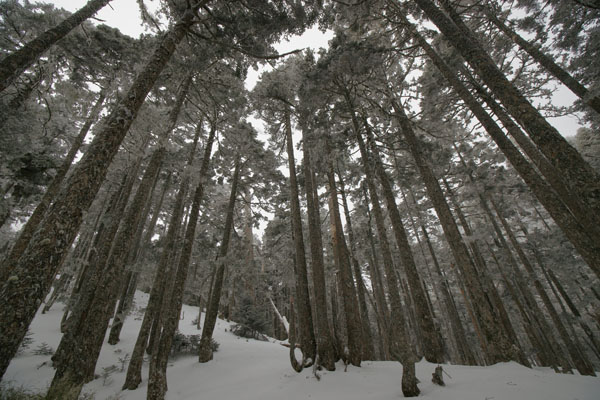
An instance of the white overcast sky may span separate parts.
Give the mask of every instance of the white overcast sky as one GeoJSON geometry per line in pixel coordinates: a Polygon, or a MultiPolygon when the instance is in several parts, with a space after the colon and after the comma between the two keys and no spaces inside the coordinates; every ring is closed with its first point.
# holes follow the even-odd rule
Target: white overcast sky
{"type": "MultiPolygon", "coordinates": [[[[145,32],[139,17],[139,10],[136,0],[113,0],[95,16],[108,25],[119,29],[123,33],[136,38],[145,32]]],[[[293,37],[288,41],[279,42],[275,47],[281,53],[296,49],[309,47],[316,50],[322,47],[326,48],[328,42],[333,36],[331,31],[324,34],[316,28],[312,28],[300,36],[293,37]]],[[[573,136],[580,126],[576,117],[571,116],[548,119],[559,131],[564,136],[573,136]]],[[[566,88],[560,87],[553,97],[554,104],[568,106],[575,100],[575,96],[566,88]]],[[[85,5],[88,0],[55,0],[47,2],[52,3],[69,11],[73,12],[85,5]]],[[[250,71],[246,84],[247,88],[252,89],[261,71],[250,71]]],[[[158,7],[159,0],[144,0],[151,12],[158,7]]]]}

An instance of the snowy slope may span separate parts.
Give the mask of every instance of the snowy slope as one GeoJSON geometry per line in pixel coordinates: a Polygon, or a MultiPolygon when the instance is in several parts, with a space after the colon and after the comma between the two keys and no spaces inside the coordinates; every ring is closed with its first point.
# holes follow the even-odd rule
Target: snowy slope
{"type": "MultiPolygon", "coordinates": [[[[400,387],[401,365],[395,362],[363,362],[361,369],[349,366],[346,373],[340,363],[336,372],[321,371],[321,381],[316,380],[311,370],[296,374],[289,365],[288,349],[275,342],[261,342],[238,338],[229,332],[230,324],[218,319],[214,337],[221,345],[212,362],[200,365],[193,356],[180,357],[170,362],[168,370],[168,399],[186,399],[220,400],[239,399],[250,400],[309,399],[337,400],[392,399],[403,398],[400,387]]],[[[600,400],[600,378],[558,374],[547,368],[529,369],[514,363],[505,363],[483,368],[447,365],[443,368],[452,378],[444,376],[447,386],[441,387],[431,384],[431,375],[435,365],[421,361],[417,366],[417,375],[420,380],[421,399],[437,400],[600,400]]],[[[62,305],[57,303],[50,312],[36,317],[31,328],[34,341],[22,355],[14,359],[5,376],[5,381],[40,392],[48,387],[53,375],[48,356],[32,355],[33,351],[44,341],[55,350],[60,339],[59,325],[62,305]]],[[[84,386],[84,392],[94,392],[97,400],[108,399],[137,400],[146,398],[147,368],[145,364],[142,385],[135,391],[120,391],[126,372],[114,372],[105,379],[101,377],[84,386]]],[[[141,321],[140,315],[134,315],[127,318],[121,337],[121,342],[115,346],[104,344],[95,374],[102,375],[103,369],[114,365],[121,368],[120,359],[132,351],[141,321]]],[[[184,320],[180,321],[180,330],[186,334],[199,334],[191,321],[197,316],[197,308],[184,305],[184,320]]],[[[147,294],[137,292],[136,305],[144,306],[147,301],[147,294]]]]}

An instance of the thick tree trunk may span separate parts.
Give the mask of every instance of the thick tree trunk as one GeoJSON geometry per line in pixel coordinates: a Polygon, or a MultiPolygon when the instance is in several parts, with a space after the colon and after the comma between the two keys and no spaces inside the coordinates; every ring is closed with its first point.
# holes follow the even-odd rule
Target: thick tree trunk
{"type": "MultiPolygon", "coordinates": [[[[600,245],[592,240],[586,230],[573,217],[569,211],[551,188],[537,173],[514,145],[510,141],[494,121],[460,81],[456,75],[439,56],[427,42],[404,17],[405,22],[410,28],[412,34],[429,57],[450,84],[472,111],[501,150],[537,198],[551,214],[553,218],[592,269],[600,276],[600,245]]],[[[510,129],[515,138],[520,138],[516,129],[510,129]]],[[[545,171],[549,170],[540,164],[540,168],[545,171]]],[[[527,150],[526,142],[521,140],[527,150]]]]}
{"type": "MultiPolygon", "coordinates": [[[[427,361],[434,363],[442,363],[444,360],[444,347],[440,336],[434,325],[433,316],[428,308],[425,291],[421,285],[421,281],[403,222],[396,204],[395,197],[391,183],[377,150],[369,137],[368,139],[371,145],[371,154],[374,161],[375,169],[380,181],[396,241],[404,268],[415,308],[417,323],[421,333],[421,337],[423,345],[423,353],[427,361]]],[[[361,149],[361,157],[367,160],[366,151],[360,140],[359,145],[359,149],[361,149]]]]}
{"type": "Polygon", "coordinates": [[[4,91],[18,76],[38,59],[53,45],[86,20],[91,17],[112,0],[90,0],[86,5],[60,23],[55,27],[48,30],[4,58],[0,62],[0,92],[4,91]]]}
{"type": "Polygon", "coordinates": [[[316,328],[316,343],[319,360],[319,364],[330,371],[335,370],[335,349],[328,320],[327,307],[327,297],[324,268],[323,247],[319,209],[319,202],[316,196],[317,188],[317,184],[311,160],[309,146],[315,143],[313,142],[306,131],[307,127],[302,129],[303,141],[303,153],[304,157],[303,164],[303,170],[307,203],[308,225],[309,237],[312,265],[312,274],[314,290],[315,316],[316,328]]]}
{"type": "Polygon", "coordinates": [[[105,177],[108,168],[122,141],[144,100],[194,19],[193,10],[187,10],[184,15],[163,38],[152,56],[127,93],[98,131],[90,146],[65,185],[66,189],[60,194],[33,236],[28,247],[24,252],[9,279],[0,290],[0,371],[0,377],[4,374],[9,363],[26,333],[40,303],[47,293],[62,259],[75,237],[81,223],[84,212],[88,209],[105,177]]]}
{"type": "Polygon", "coordinates": [[[430,0],[416,0],[417,4],[456,48],[508,110],[511,115],[521,124],[548,159],[565,177],[565,181],[584,203],[590,208],[590,212],[600,213],[600,176],[564,138],[541,115],[506,77],[497,67],[492,59],[481,46],[473,33],[469,30],[446,0],[441,2],[450,19],[430,0]]]}
{"type": "Polygon", "coordinates": [[[314,362],[316,354],[316,344],[311,310],[305,253],[305,249],[303,237],[298,188],[295,166],[294,150],[292,136],[292,128],[289,107],[285,112],[284,126],[286,137],[286,143],[290,181],[290,202],[293,236],[296,264],[296,302],[298,318],[299,340],[305,362],[314,362]]]}
{"type": "Polygon", "coordinates": [[[327,174],[328,178],[330,211],[332,219],[332,245],[335,259],[337,260],[338,276],[341,292],[347,337],[348,357],[347,362],[356,366],[360,366],[362,349],[362,327],[359,313],[360,311],[350,263],[349,253],[346,244],[342,227],[333,166],[333,162],[330,157],[327,174]]]}
{"type": "Polygon", "coordinates": [[[96,121],[104,103],[105,94],[102,90],[95,104],[89,113],[86,120],[79,133],[72,144],[70,149],[53,179],[43,196],[42,199],[26,223],[21,230],[8,256],[3,262],[2,268],[0,271],[0,282],[5,282],[10,275],[11,271],[16,265],[20,257],[23,253],[36,229],[42,220],[48,209],[61,188],[61,185],[92,124],[96,121]]]}
{"type": "Polygon", "coordinates": [[[212,360],[213,354],[211,343],[218,312],[225,271],[225,261],[224,259],[227,255],[229,243],[233,226],[233,222],[235,203],[240,172],[242,162],[238,159],[236,162],[235,169],[232,180],[231,192],[227,209],[226,221],[225,221],[223,237],[217,259],[217,268],[206,314],[199,346],[199,362],[204,363],[212,360]]]}

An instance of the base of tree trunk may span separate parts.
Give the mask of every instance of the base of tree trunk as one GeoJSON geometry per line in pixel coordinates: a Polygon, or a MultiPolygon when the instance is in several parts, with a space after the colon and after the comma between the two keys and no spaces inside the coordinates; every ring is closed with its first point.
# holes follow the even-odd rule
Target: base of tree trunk
{"type": "Polygon", "coordinates": [[[198,356],[199,354],[199,362],[201,363],[205,363],[212,360],[213,358],[213,352],[211,346],[211,342],[210,338],[206,339],[207,338],[202,338],[199,345],[198,356]]]}

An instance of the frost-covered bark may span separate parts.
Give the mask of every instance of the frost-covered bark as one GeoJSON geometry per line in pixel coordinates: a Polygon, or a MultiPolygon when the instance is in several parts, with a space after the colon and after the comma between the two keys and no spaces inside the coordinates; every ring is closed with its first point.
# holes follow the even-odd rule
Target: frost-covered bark
{"type": "Polygon", "coordinates": [[[322,237],[321,232],[321,226],[318,205],[318,198],[315,197],[316,187],[315,176],[312,165],[309,146],[314,143],[308,136],[305,128],[302,129],[303,141],[303,170],[307,203],[308,225],[310,247],[312,264],[312,272],[315,300],[314,298],[316,313],[315,317],[317,350],[319,358],[319,364],[331,371],[335,370],[335,349],[327,316],[327,296],[325,280],[322,237]]]}
{"type": "Polygon", "coordinates": [[[199,174],[200,180],[195,190],[183,241],[183,247],[180,254],[173,286],[170,292],[169,301],[165,301],[166,307],[161,312],[163,316],[163,326],[157,351],[152,354],[148,387],[148,399],[163,399],[167,387],[166,378],[167,363],[171,349],[172,341],[176,331],[182,306],[184,289],[189,267],[199,214],[201,201],[203,196],[205,183],[208,174],[211,154],[217,127],[213,125],[206,141],[202,162],[199,174]]]}
{"type": "Polygon", "coordinates": [[[394,99],[393,104],[401,129],[401,133],[407,144],[423,180],[440,221],[457,265],[471,294],[473,307],[485,339],[485,351],[490,363],[494,363],[512,360],[518,361],[520,357],[513,347],[503,328],[501,327],[497,313],[486,299],[485,293],[477,277],[477,272],[473,264],[465,244],[435,176],[431,168],[423,156],[419,142],[409,120],[401,106],[394,99]]]}
{"type": "Polygon", "coordinates": [[[328,179],[330,212],[332,223],[332,244],[334,256],[336,260],[337,274],[341,288],[341,294],[347,339],[348,357],[347,361],[353,365],[360,366],[362,349],[362,327],[359,313],[360,309],[357,299],[357,295],[351,268],[348,249],[345,240],[339,210],[339,205],[333,167],[332,155],[330,155],[327,174],[328,179]]]}
{"type": "MultiPolygon", "coordinates": [[[[429,310],[425,292],[421,283],[421,279],[417,269],[404,225],[398,209],[396,203],[392,185],[376,148],[373,144],[371,140],[371,154],[374,161],[375,170],[378,176],[382,188],[382,192],[385,199],[394,234],[406,275],[415,306],[416,319],[422,335],[423,347],[423,353],[427,361],[434,363],[440,363],[444,361],[444,348],[441,336],[439,335],[434,324],[433,316],[429,310]]],[[[366,149],[359,145],[361,152],[361,156],[366,160],[366,149]]]]}
{"type": "Polygon", "coordinates": [[[75,157],[92,125],[98,117],[105,99],[105,91],[102,91],[96,101],[78,135],[73,142],[70,149],[40,202],[22,229],[9,254],[3,263],[3,267],[0,271],[0,282],[6,281],[10,275],[9,275],[23,253],[37,227],[42,220],[47,210],[58,193],[62,183],[75,157]]]}
{"type": "Polygon", "coordinates": [[[135,118],[148,93],[193,21],[194,17],[192,10],[188,10],[184,15],[162,39],[150,59],[129,90],[100,128],[90,146],[65,185],[66,189],[60,194],[33,236],[30,244],[24,252],[10,277],[0,290],[0,375],[3,375],[24,336],[42,300],[47,294],[61,261],[76,235],[85,212],[93,201],[105,177],[109,166],[131,124],[135,118]]]}
{"type": "Polygon", "coordinates": [[[477,39],[460,18],[446,0],[441,2],[451,19],[444,14],[431,0],[416,0],[416,3],[473,68],[509,112],[525,129],[531,138],[554,166],[565,176],[565,181],[591,212],[600,213],[600,176],[564,138],[542,116],[539,112],[502,73],[491,58],[481,46],[477,39]]]}
{"type": "Polygon", "coordinates": [[[241,166],[242,162],[238,159],[236,162],[235,169],[232,180],[231,192],[227,209],[227,213],[224,228],[223,239],[220,246],[217,260],[218,264],[206,314],[199,346],[199,362],[204,363],[210,361],[213,355],[211,344],[212,340],[212,336],[216,322],[223,284],[225,269],[225,258],[227,255],[233,224],[234,211],[241,166]]]}
{"type": "Polygon", "coordinates": [[[99,10],[112,0],[90,0],[86,5],[60,23],[55,27],[43,33],[14,52],[3,58],[0,62],[0,92],[4,91],[17,77],[37,60],[41,57],[44,52],[78,26],[84,21],[91,17],[99,10]]]}
{"type": "Polygon", "coordinates": [[[292,136],[292,130],[289,106],[286,106],[284,125],[286,140],[286,147],[288,158],[290,193],[290,202],[293,237],[296,263],[296,300],[298,319],[297,323],[299,328],[299,341],[305,361],[311,360],[313,363],[316,355],[316,345],[310,301],[305,251],[300,210],[299,195],[295,164],[294,151],[292,136]]]}

